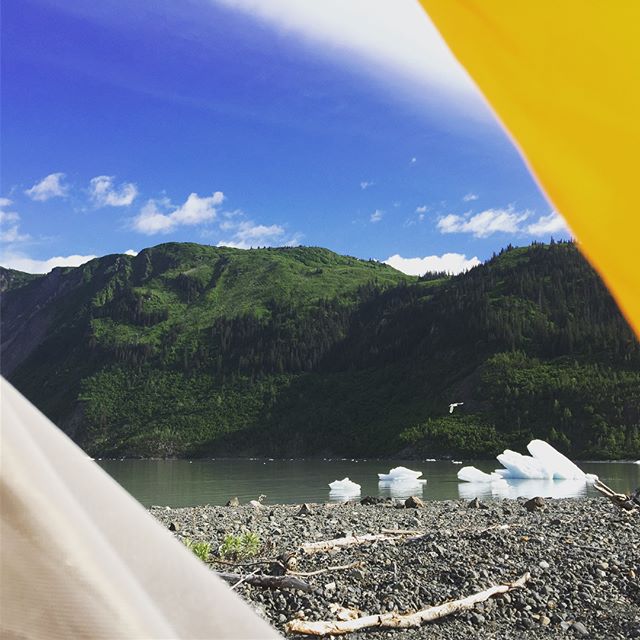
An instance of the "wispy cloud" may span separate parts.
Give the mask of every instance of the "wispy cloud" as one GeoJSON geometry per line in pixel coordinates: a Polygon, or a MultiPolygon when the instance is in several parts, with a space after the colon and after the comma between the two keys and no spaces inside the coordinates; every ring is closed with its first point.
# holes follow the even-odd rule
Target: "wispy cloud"
{"type": "Polygon", "coordinates": [[[148,235],[165,234],[173,231],[176,227],[197,225],[213,221],[217,215],[217,207],[224,201],[224,194],[218,191],[207,197],[201,197],[192,192],[182,205],[176,207],[166,198],[162,199],[150,200],[143,206],[139,213],[132,221],[132,226],[135,230],[148,235]]]}
{"type": "Polygon", "coordinates": [[[295,234],[291,237],[287,237],[285,228],[279,225],[267,225],[257,224],[249,220],[244,220],[239,222],[225,221],[220,226],[221,230],[232,233],[229,238],[218,242],[218,246],[224,246],[242,249],[247,249],[265,246],[297,246],[301,238],[301,234],[295,234]]]}
{"type": "Polygon", "coordinates": [[[520,224],[531,216],[530,210],[518,211],[511,207],[506,208],[488,209],[474,215],[467,214],[463,215],[450,214],[440,218],[437,223],[437,228],[443,233],[469,233],[478,238],[484,238],[498,232],[507,233],[518,233],[521,229],[520,224]]]}
{"type": "Polygon", "coordinates": [[[422,206],[418,206],[415,210],[416,213],[421,213],[423,214],[427,212],[428,211],[428,207],[425,205],[420,205],[422,206]]]}
{"type": "Polygon", "coordinates": [[[376,209],[370,216],[370,222],[372,223],[376,223],[383,219],[384,212],[378,209],[376,209]]]}
{"type": "Polygon", "coordinates": [[[90,196],[94,203],[99,207],[109,206],[118,207],[131,205],[138,194],[137,186],[133,183],[123,183],[116,187],[114,183],[114,176],[101,175],[91,179],[89,189],[90,196]]]}
{"type": "Polygon", "coordinates": [[[15,211],[8,211],[7,208],[13,204],[9,198],[1,197],[0,200],[0,242],[7,244],[12,243],[16,243],[26,241],[30,239],[30,235],[20,233],[19,226],[20,215],[15,211]]]}
{"type": "Polygon", "coordinates": [[[477,200],[479,196],[477,194],[473,193],[468,193],[461,199],[465,202],[468,202],[477,200]]]}
{"type": "Polygon", "coordinates": [[[467,259],[466,255],[457,253],[446,253],[440,256],[435,255],[411,258],[405,258],[397,254],[390,257],[383,262],[404,273],[411,275],[423,275],[428,272],[446,272],[454,275],[468,270],[480,264],[480,260],[476,257],[467,259]]]}
{"type": "Polygon", "coordinates": [[[43,260],[35,259],[29,257],[19,252],[5,252],[2,257],[2,266],[13,269],[30,273],[44,274],[49,272],[56,267],[76,267],[98,257],[94,255],[80,255],[58,256],[43,260]]]}
{"type": "Polygon", "coordinates": [[[530,235],[539,236],[544,236],[562,232],[571,233],[564,219],[556,212],[552,212],[545,216],[541,216],[537,221],[527,226],[527,231],[530,235]]]}
{"type": "Polygon", "coordinates": [[[46,201],[55,197],[66,197],[68,190],[68,185],[62,184],[66,174],[58,172],[50,174],[24,192],[27,195],[33,200],[38,201],[46,201]]]}
{"type": "Polygon", "coordinates": [[[365,190],[375,184],[373,181],[361,181],[360,184],[360,188],[363,190],[365,190]]]}
{"type": "Polygon", "coordinates": [[[447,101],[457,107],[481,104],[479,93],[464,70],[451,53],[441,36],[417,2],[410,0],[324,0],[320,3],[315,0],[212,0],[218,3],[240,11],[274,26],[289,36],[297,36],[311,44],[318,55],[328,56],[340,63],[359,66],[362,71],[383,85],[419,94],[423,100],[444,94],[455,99],[447,101]]]}
{"type": "Polygon", "coordinates": [[[412,157],[410,160],[410,164],[413,165],[417,163],[417,159],[416,157],[412,157]]]}

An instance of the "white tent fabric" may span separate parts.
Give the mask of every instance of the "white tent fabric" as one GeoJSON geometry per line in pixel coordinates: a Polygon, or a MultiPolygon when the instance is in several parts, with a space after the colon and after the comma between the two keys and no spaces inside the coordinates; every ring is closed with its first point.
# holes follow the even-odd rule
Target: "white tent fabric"
{"type": "Polygon", "coordinates": [[[6,381],[0,378],[1,426],[2,441],[0,488],[0,637],[10,639],[153,639],[178,638],[201,639],[267,639],[281,637],[158,522],[150,514],[6,381]]]}

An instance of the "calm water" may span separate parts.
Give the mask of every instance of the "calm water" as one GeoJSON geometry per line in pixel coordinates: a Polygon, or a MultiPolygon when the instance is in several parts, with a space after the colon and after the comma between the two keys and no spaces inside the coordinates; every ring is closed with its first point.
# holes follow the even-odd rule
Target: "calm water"
{"type": "MultiPolygon", "coordinates": [[[[428,500],[514,497],[523,496],[582,497],[598,493],[581,482],[526,480],[510,481],[508,487],[492,492],[491,484],[458,483],[456,475],[461,466],[448,461],[359,460],[272,460],[223,459],[219,460],[170,461],[148,460],[102,460],[97,463],[144,505],[194,506],[206,504],[219,505],[236,495],[242,502],[257,498],[260,493],[267,496],[265,503],[322,502],[341,499],[329,494],[328,483],[346,476],[362,486],[361,495],[404,497],[416,494],[428,500]],[[422,471],[428,483],[420,485],[403,485],[392,487],[379,485],[377,475],[399,465],[422,471]]],[[[603,481],[616,490],[628,493],[640,484],[640,466],[627,463],[580,463],[585,472],[598,474],[603,481]]],[[[500,466],[496,461],[463,461],[487,472],[500,466]]]]}

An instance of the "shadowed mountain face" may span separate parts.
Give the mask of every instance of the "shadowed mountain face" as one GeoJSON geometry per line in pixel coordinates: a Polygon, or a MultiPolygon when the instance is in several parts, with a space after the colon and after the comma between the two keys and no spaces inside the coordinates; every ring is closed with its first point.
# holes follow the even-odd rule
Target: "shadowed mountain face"
{"type": "Polygon", "coordinates": [[[597,276],[569,242],[506,250],[485,264],[457,277],[410,278],[385,265],[338,255],[325,249],[300,247],[243,251],[175,242],[144,250],[138,256],[110,255],[76,268],[59,268],[42,277],[2,269],[2,374],[90,453],[102,456],[180,456],[251,454],[294,456],[327,454],[358,455],[428,454],[489,455],[540,436],[573,456],[636,457],[640,454],[640,348],[597,276]],[[449,415],[450,402],[465,402],[449,415]]]}

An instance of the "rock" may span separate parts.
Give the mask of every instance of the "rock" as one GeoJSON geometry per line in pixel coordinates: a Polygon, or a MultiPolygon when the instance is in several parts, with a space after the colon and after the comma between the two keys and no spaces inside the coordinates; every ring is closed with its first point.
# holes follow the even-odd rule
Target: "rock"
{"type": "Polygon", "coordinates": [[[589,631],[587,629],[581,622],[574,622],[571,626],[572,630],[577,634],[581,636],[585,637],[589,635],[589,631]]]}
{"type": "Polygon", "coordinates": [[[175,532],[180,531],[181,527],[180,523],[173,521],[169,523],[168,528],[170,531],[175,532]]]}
{"type": "Polygon", "coordinates": [[[311,515],[313,512],[310,505],[307,503],[303,503],[305,504],[302,504],[297,514],[298,516],[302,516],[311,515]]]}
{"type": "Polygon", "coordinates": [[[544,615],[543,614],[540,618],[540,624],[543,626],[548,626],[551,622],[550,618],[544,615]]]}
{"type": "Polygon", "coordinates": [[[237,497],[238,496],[235,496],[230,499],[229,499],[225,505],[227,507],[238,507],[239,505],[239,501],[237,497]]]}
{"type": "Polygon", "coordinates": [[[474,612],[470,614],[470,618],[472,623],[478,625],[483,624],[485,621],[485,617],[482,615],[474,612]]]}
{"type": "Polygon", "coordinates": [[[366,496],[361,499],[360,504],[365,505],[377,505],[382,503],[385,501],[384,498],[375,496],[366,496]]]}
{"type": "Polygon", "coordinates": [[[467,508],[472,509],[476,509],[480,508],[480,504],[481,504],[478,498],[476,497],[475,497],[467,504],[467,508]]]}
{"type": "Polygon", "coordinates": [[[550,564],[547,561],[543,560],[539,562],[539,567],[544,570],[548,570],[550,568],[550,564]]]}
{"type": "Polygon", "coordinates": [[[411,496],[405,500],[404,505],[407,508],[423,508],[426,506],[423,500],[416,496],[411,496]]]}
{"type": "Polygon", "coordinates": [[[545,508],[545,502],[544,498],[539,496],[529,499],[524,503],[524,507],[530,512],[531,512],[545,508]]]}

